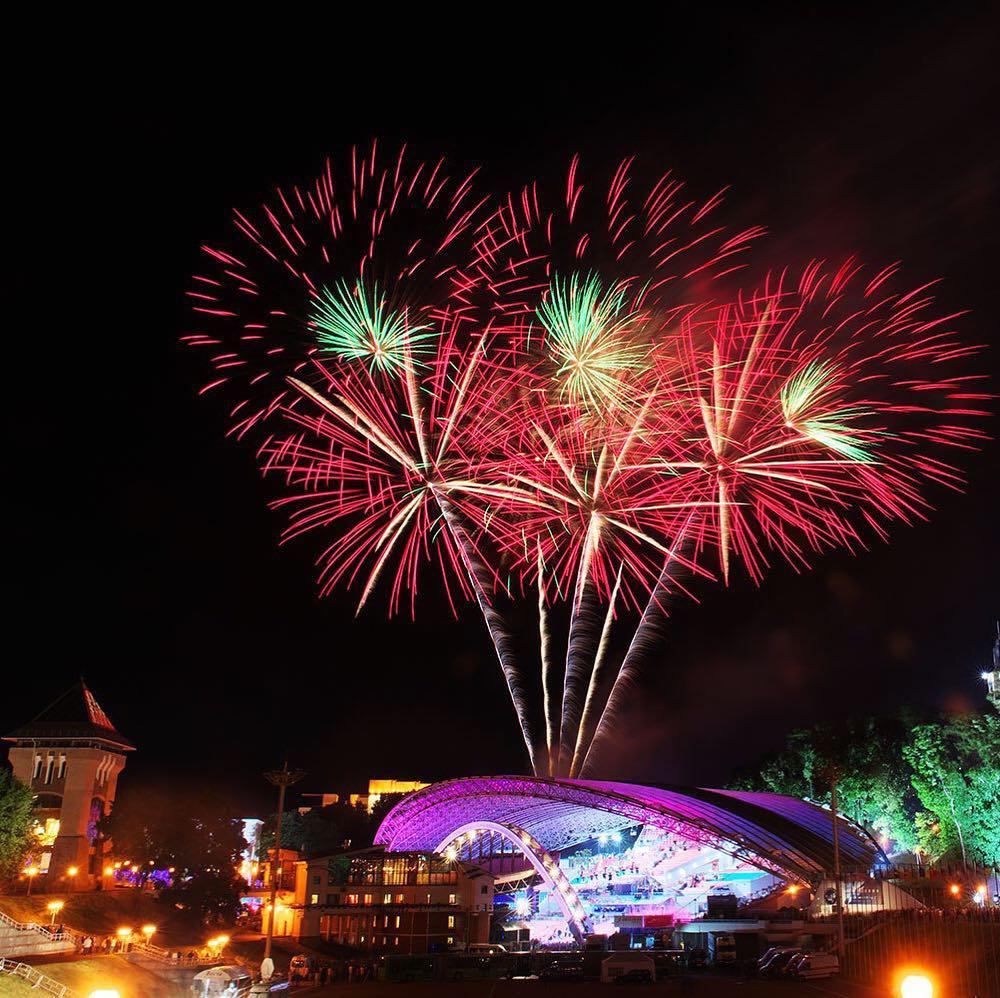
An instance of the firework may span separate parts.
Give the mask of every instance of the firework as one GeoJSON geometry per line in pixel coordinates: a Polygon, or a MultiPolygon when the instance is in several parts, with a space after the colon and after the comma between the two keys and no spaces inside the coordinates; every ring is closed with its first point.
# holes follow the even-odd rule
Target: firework
{"type": "Polygon", "coordinates": [[[196,276],[192,299],[200,325],[187,342],[209,352],[214,376],[206,388],[235,390],[232,430],[261,433],[261,466],[284,487],[275,505],[289,517],[284,539],[317,537],[321,594],[343,586],[356,591],[359,612],[383,586],[391,614],[406,604],[413,614],[421,575],[435,564],[454,611],[460,598],[477,602],[494,644],[535,773],[577,776],[592,772],[675,598],[717,578],[728,584],[739,565],[757,583],[776,556],[801,571],[827,547],[859,548],[894,522],[927,516],[926,485],[960,486],[961,476],[941,452],[979,446],[986,397],[963,363],[974,351],[952,332],[952,316],[936,317],[929,288],[894,292],[895,268],[869,274],[852,260],[839,269],[813,263],[795,280],[785,271],[746,293],[726,292],[760,229],[732,233],[715,220],[722,198],[694,199],[668,174],[644,185],[632,160],[622,161],[606,185],[586,184],[576,158],[556,198],[534,184],[492,206],[473,192],[473,174],[451,179],[441,164],[409,164],[403,150],[382,166],[375,145],[335,184],[330,166],[313,185],[282,189],[253,217],[236,213],[241,250],[205,249],[211,269],[196,276]],[[535,682],[515,653],[501,604],[529,590],[538,608],[540,674],[535,682]],[[620,619],[636,612],[639,621],[617,668],[611,641],[620,619]],[[559,604],[569,613],[564,664],[559,668],[550,612],[559,604]],[[531,718],[537,682],[544,724],[538,736],[531,718]]]}
{"type": "Polygon", "coordinates": [[[328,159],[322,172],[310,182],[279,187],[254,211],[234,210],[232,246],[203,245],[203,263],[187,291],[197,327],[183,338],[188,345],[207,356],[212,373],[202,392],[224,393],[230,401],[231,432],[242,437],[295,397],[286,380],[289,375],[307,380],[319,377],[312,359],[327,359],[399,375],[407,352],[418,358],[444,327],[471,321],[475,279],[463,269],[474,257],[469,244],[486,215],[487,198],[475,191],[475,171],[453,177],[443,160],[421,161],[410,156],[405,148],[385,156],[374,142],[366,152],[352,151],[347,169],[337,170],[328,159]]]}

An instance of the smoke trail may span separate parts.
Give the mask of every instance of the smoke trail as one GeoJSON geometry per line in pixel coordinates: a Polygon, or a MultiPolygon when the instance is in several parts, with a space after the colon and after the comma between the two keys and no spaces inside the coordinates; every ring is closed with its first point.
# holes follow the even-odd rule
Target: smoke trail
{"type": "Polygon", "coordinates": [[[568,775],[583,706],[581,685],[586,679],[586,663],[589,659],[589,653],[596,643],[598,622],[596,590],[594,584],[581,572],[573,602],[564,679],[559,745],[558,775],[568,775]]]}
{"type": "Polygon", "coordinates": [[[615,680],[579,771],[581,777],[587,775],[595,748],[611,731],[630,687],[634,683],[641,659],[663,635],[663,625],[666,619],[666,600],[669,594],[670,572],[674,558],[685,537],[691,521],[689,516],[664,564],[659,577],[647,603],[615,680]]]}
{"type": "Polygon", "coordinates": [[[581,722],[579,728],[569,775],[573,777],[578,776],[581,750],[587,739],[587,734],[590,730],[596,692],[600,684],[600,675],[607,648],[617,598],[621,581],[623,565],[620,565],[616,581],[611,595],[597,652],[595,656],[581,722]]]}
{"type": "Polygon", "coordinates": [[[538,550],[538,590],[539,636],[542,676],[542,685],[548,759],[548,775],[553,776],[556,762],[554,755],[557,736],[554,723],[553,701],[550,678],[551,667],[550,642],[543,576],[544,562],[540,544],[538,550]]]}
{"type": "Polygon", "coordinates": [[[461,553],[476,593],[476,597],[495,648],[517,716],[534,774],[540,775],[529,725],[526,689],[518,667],[512,639],[500,614],[493,605],[489,597],[492,582],[489,570],[479,557],[475,547],[453,506],[437,486],[432,486],[436,501],[461,553]]]}

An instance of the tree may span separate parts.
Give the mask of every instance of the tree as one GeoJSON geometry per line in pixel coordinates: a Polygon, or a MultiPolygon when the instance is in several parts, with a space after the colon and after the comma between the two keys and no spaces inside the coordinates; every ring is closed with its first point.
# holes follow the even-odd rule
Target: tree
{"type": "Polygon", "coordinates": [[[119,798],[112,811],[99,822],[99,833],[112,841],[115,855],[130,857],[139,867],[141,879],[145,879],[155,869],[174,869],[175,880],[211,871],[232,875],[245,844],[242,835],[242,824],[239,814],[214,795],[171,789],[129,787],[129,793],[119,798]]]}
{"type": "Polygon", "coordinates": [[[837,726],[821,725],[791,732],[787,738],[785,749],[765,761],[758,773],[743,777],[737,785],[743,789],[762,790],[829,803],[831,773],[836,772],[838,787],[838,810],[847,817],[895,844],[896,852],[910,849],[917,843],[913,821],[919,805],[910,780],[910,770],[900,751],[910,721],[903,715],[889,718],[859,718],[837,726]]]}
{"type": "Polygon", "coordinates": [[[14,876],[21,870],[34,842],[33,794],[30,788],[16,779],[7,769],[1,769],[0,774],[0,879],[4,880],[14,876]]]}
{"type": "Polygon", "coordinates": [[[211,870],[198,872],[175,882],[161,893],[161,897],[170,904],[196,912],[205,925],[232,923],[241,912],[240,896],[243,885],[231,872],[211,870]]]}
{"type": "Polygon", "coordinates": [[[940,857],[952,854],[963,859],[995,864],[1000,853],[1000,718],[993,713],[985,715],[965,715],[945,722],[917,725],[902,751],[913,772],[912,781],[925,811],[918,824],[922,845],[931,856],[940,857]]]}
{"type": "MultiPolygon", "coordinates": [[[[321,808],[314,808],[302,814],[295,810],[285,811],[282,821],[282,847],[308,855],[323,855],[345,848],[363,848],[372,844],[376,832],[384,816],[402,795],[383,795],[370,812],[364,807],[341,802],[321,808]]],[[[277,815],[270,815],[261,830],[260,847],[262,854],[273,848],[277,815]]]]}

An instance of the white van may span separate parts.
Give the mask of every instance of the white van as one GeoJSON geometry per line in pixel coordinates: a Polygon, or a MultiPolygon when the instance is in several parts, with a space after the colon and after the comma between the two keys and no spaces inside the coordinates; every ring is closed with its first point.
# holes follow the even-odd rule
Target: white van
{"type": "Polygon", "coordinates": [[[190,993],[197,998],[227,998],[248,995],[252,984],[252,979],[248,971],[242,967],[234,965],[226,965],[207,969],[196,974],[191,984],[190,993]]]}
{"type": "Polygon", "coordinates": [[[790,964],[789,971],[792,976],[804,978],[820,978],[832,976],[839,973],[840,969],[838,954],[814,952],[803,954],[790,964]]]}

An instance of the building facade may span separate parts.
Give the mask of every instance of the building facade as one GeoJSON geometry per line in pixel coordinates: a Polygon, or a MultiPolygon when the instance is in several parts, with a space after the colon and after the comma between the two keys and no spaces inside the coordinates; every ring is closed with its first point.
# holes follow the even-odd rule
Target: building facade
{"type": "Polygon", "coordinates": [[[378,848],[307,860],[299,937],[319,937],[327,941],[375,953],[417,954],[463,948],[473,944],[488,942],[493,901],[493,879],[485,870],[426,852],[391,853],[378,848]]]}
{"type": "Polygon", "coordinates": [[[3,738],[10,743],[9,760],[16,778],[30,787],[35,795],[38,840],[37,869],[54,890],[91,890],[101,881],[102,869],[97,826],[100,818],[109,812],[116,795],[118,777],[125,766],[126,756],[136,745],[118,732],[82,679],[33,719],[3,738]]]}

